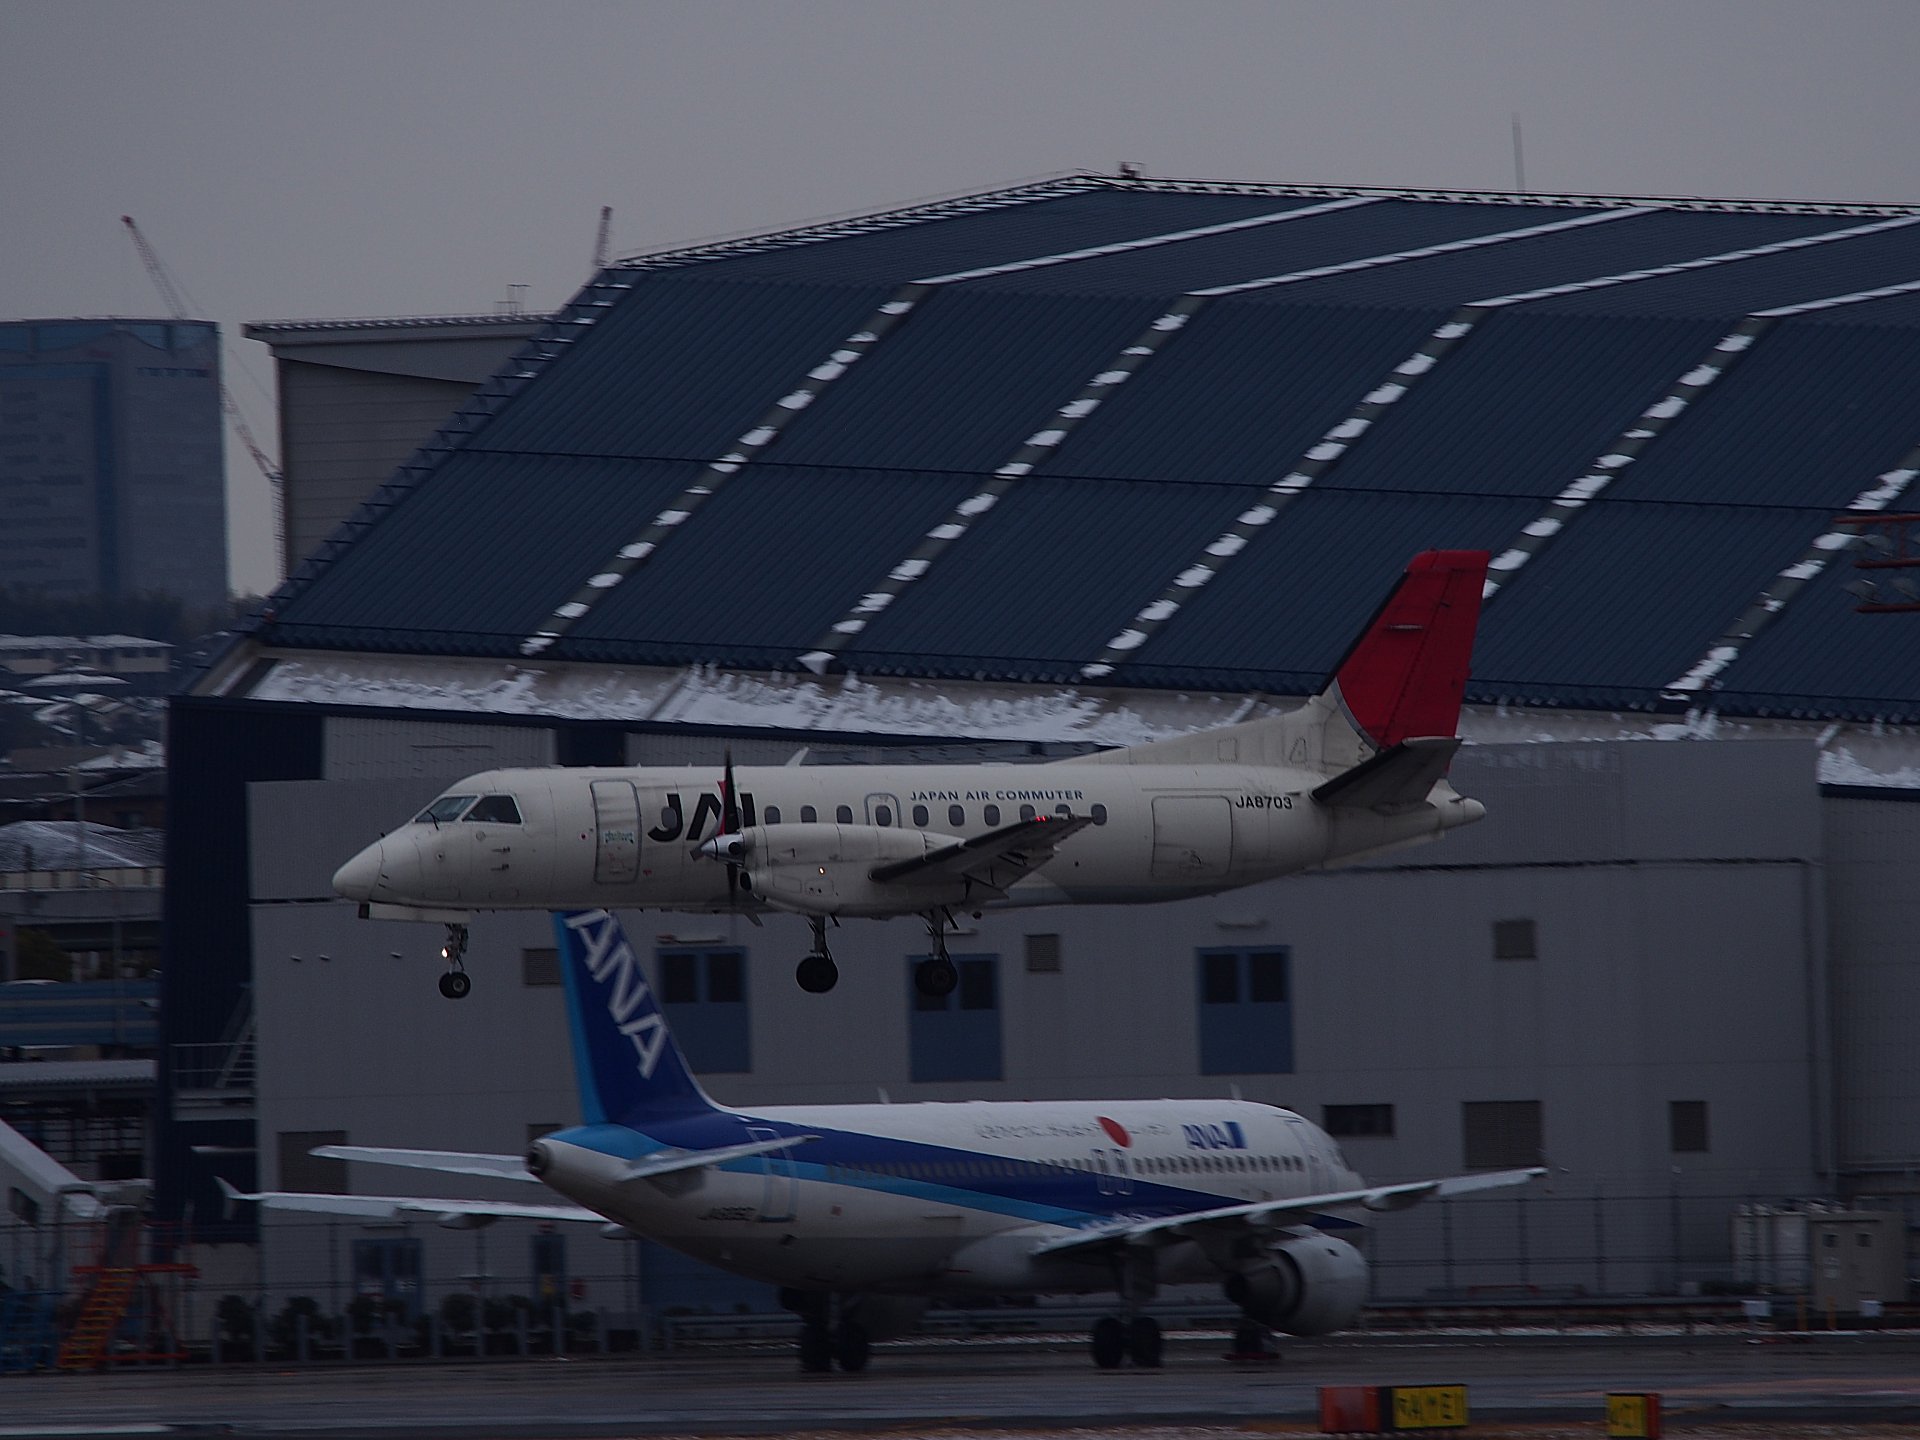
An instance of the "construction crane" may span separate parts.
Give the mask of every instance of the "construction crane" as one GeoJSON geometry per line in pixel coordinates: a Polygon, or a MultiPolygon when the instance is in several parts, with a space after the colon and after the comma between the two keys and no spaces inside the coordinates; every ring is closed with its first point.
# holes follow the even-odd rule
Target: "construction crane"
{"type": "MultiPolygon", "coordinates": [[[[286,543],[284,474],[260,445],[225,381],[223,364],[219,395],[222,411],[260,472],[268,482],[273,501],[276,545],[284,560],[286,543]]],[[[193,319],[179,287],[132,217],[124,214],[121,219],[132,239],[143,265],[174,320],[193,319]]]]}

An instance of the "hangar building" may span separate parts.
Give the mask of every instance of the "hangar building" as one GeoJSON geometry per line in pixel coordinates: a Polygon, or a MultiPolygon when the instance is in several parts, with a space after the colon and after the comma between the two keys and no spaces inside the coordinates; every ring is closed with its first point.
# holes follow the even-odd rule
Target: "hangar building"
{"type": "MultiPolygon", "coordinates": [[[[173,1104],[162,1144],[161,1206],[217,1235],[216,1173],[243,1185],[379,1187],[305,1157],[317,1137],[509,1152],[573,1112],[543,916],[497,915],[474,927],[475,994],[452,1010],[432,993],[437,929],[357,921],[326,885],[332,866],[457,776],[495,764],[717,763],[729,738],[739,761],[1018,754],[1035,761],[1219,724],[1311,694],[1414,551],[1482,547],[1496,556],[1454,780],[1490,817],[1444,843],[1376,864],[1163,907],[987,913],[954,948],[980,965],[971,1008],[916,1009],[905,978],[920,926],[855,922],[836,941],[844,982],[826,998],[793,987],[799,920],[631,916],[715,1093],[733,1101],[1242,1094],[1288,1104],[1337,1131],[1358,1167],[1382,1180],[1542,1159],[1555,1172],[1546,1193],[1395,1217],[1374,1240],[1381,1295],[1496,1284],[1634,1294],[1730,1281],[1729,1216],[1750,1199],[1908,1194],[1920,1169],[1920,1085],[1905,1037],[1920,981],[1911,959],[1920,635],[1900,616],[1856,613],[1847,514],[1896,514],[1920,465],[1920,209],[1147,181],[1086,176],[626,262],[599,273],[301,568],[174,709],[165,1019],[174,1046],[258,1035],[258,1091],[173,1104]],[[1260,964],[1283,988],[1207,985],[1260,964]]],[[[467,1237],[432,1235],[423,1252],[367,1251],[367,1265],[494,1275],[467,1237]]],[[[325,1247],[274,1222],[273,1273],[314,1275],[325,1247]]]]}

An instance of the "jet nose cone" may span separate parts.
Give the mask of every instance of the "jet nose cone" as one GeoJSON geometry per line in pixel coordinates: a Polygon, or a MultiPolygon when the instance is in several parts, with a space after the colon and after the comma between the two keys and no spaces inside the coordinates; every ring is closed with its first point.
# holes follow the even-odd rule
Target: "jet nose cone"
{"type": "Polygon", "coordinates": [[[362,901],[374,900],[379,887],[382,869],[382,842],[376,842],[355,855],[335,872],[332,883],[336,893],[345,898],[362,901]]]}

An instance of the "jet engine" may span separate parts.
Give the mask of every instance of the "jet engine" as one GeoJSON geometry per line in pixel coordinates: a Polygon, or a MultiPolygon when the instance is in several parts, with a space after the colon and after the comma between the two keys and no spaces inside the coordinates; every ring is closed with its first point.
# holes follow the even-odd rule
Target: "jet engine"
{"type": "Polygon", "coordinates": [[[1363,1305],[1367,1287],[1367,1262],[1357,1249],[1346,1241],[1323,1235],[1293,1238],[1268,1248],[1264,1258],[1229,1276],[1224,1285],[1226,1296],[1257,1323],[1296,1336],[1322,1335],[1344,1329],[1354,1321],[1363,1305]]]}

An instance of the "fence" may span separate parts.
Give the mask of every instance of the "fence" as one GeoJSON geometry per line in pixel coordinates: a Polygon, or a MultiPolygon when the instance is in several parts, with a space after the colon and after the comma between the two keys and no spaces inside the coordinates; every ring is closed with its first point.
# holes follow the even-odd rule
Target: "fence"
{"type": "MultiPolygon", "coordinates": [[[[558,1227],[516,1221],[476,1230],[450,1230],[429,1222],[382,1226],[275,1214],[263,1218],[261,1246],[178,1244],[166,1252],[198,1266],[198,1274],[179,1288],[174,1323],[189,1345],[233,1359],[260,1354],[377,1358],[461,1354],[534,1354],[690,1342],[689,1337],[753,1326],[778,1311],[775,1290],[689,1261],[653,1243],[605,1238],[591,1227],[558,1227]]],[[[1757,1197],[1727,1194],[1567,1194],[1535,1189],[1428,1203],[1348,1233],[1371,1260],[1370,1301],[1387,1308],[1437,1303],[1540,1306],[1610,1300],[1751,1295],[1763,1287],[1741,1279],[1733,1242],[1735,1215],[1757,1197]]],[[[63,1292],[70,1311],[78,1295],[73,1269],[95,1259],[83,1231],[0,1220],[0,1290],[63,1292]]],[[[1164,1292],[1161,1305],[1222,1309],[1216,1286],[1164,1292]]],[[[1768,1289],[1790,1297],[1804,1287],[1778,1272],[1768,1289]]]]}

